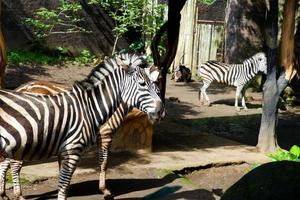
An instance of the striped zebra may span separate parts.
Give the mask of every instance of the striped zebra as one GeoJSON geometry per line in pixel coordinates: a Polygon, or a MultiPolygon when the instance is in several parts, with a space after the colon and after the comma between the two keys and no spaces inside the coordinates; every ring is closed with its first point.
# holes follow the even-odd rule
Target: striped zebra
{"type": "Polygon", "coordinates": [[[151,121],[155,121],[160,119],[163,109],[163,105],[159,97],[156,93],[143,67],[147,64],[143,56],[127,54],[121,54],[115,57],[107,59],[101,64],[96,67],[85,80],[75,83],[70,91],[53,95],[35,95],[3,90],[0,93],[0,153],[1,157],[17,160],[37,160],[46,159],[54,156],[58,156],[60,169],[58,185],[58,194],[57,199],[66,199],[66,195],[70,180],[82,153],[85,149],[97,141],[98,133],[98,127],[102,124],[116,111],[122,117],[124,110],[118,109],[119,104],[125,104],[128,109],[135,107],[147,113],[151,121]]]}
{"type": "MultiPolygon", "coordinates": [[[[111,193],[106,186],[106,173],[109,147],[111,143],[114,134],[120,126],[126,115],[130,110],[126,104],[121,103],[117,109],[107,122],[101,126],[98,134],[97,143],[99,147],[99,165],[100,169],[99,182],[99,190],[104,194],[104,198],[112,198],[111,193]]],[[[23,199],[19,179],[20,181],[20,171],[24,162],[6,158],[3,162],[0,163],[0,192],[1,196],[5,196],[5,181],[6,173],[10,166],[12,170],[12,174],[14,187],[14,196],[18,199],[23,199]]],[[[31,81],[16,88],[15,91],[30,94],[36,94],[51,95],[57,94],[61,92],[67,92],[70,88],[65,85],[52,82],[42,81],[31,81]]],[[[146,73],[151,81],[152,86],[156,89],[156,93],[160,93],[155,83],[159,79],[160,72],[158,68],[154,66],[145,68],[146,73]]]]}
{"type": "Polygon", "coordinates": [[[207,102],[209,106],[210,102],[208,95],[206,94],[206,90],[210,85],[214,81],[225,84],[234,86],[236,87],[235,102],[235,106],[238,111],[239,109],[238,104],[238,100],[241,94],[242,96],[242,108],[247,109],[245,101],[245,85],[260,72],[267,73],[267,59],[264,52],[260,52],[247,59],[241,64],[229,64],[221,63],[217,61],[208,61],[200,66],[197,70],[198,75],[202,78],[203,82],[203,86],[199,90],[199,94],[200,102],[204,104],[204,97],[207,102]]]}

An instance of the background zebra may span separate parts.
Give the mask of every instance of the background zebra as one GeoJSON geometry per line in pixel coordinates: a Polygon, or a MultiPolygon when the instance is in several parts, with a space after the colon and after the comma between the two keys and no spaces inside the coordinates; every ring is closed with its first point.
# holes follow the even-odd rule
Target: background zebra
{"type": "MultiPolygon", "coordinates": [[[[97,143],[99,148],[99,166],[100,170],[99,181],[99,187],[100,191],[104,194],[104,198],[112,198],[111,193],[106,186],[106,173],[109,147],[111,143],[113,135],[121,125],[122,122],[129,111],[130,111],[126,104],[121,103],[117,109],[107,122],[101,126],[98,135],[98,139],[97,143]]],[[[14,196],[18,199],[23,199],[20,184],[20,173],[22,166],[22,161],[19,161],[11,159],[6,159],[0,163],[0,192],[1,196],[5,196],[5,181],[6,173],[10,166],[12,170],[12,174],[14,187],[14,196]]],[[[52,95],[62,92],[67,92],[70,88],[65,85],[52,82],[40,81],[31,81],[16,88],[15,91],[20,92],[31,94],[35,94],[52,95]]],[[[160,92],[159,91],[155,83],[158,79],[160,74],[159,68],[152,66],[144,69],[157,93],[160,92]]]]}
{"type": "Polygon", "coordinates": [[[113,113],[121,103],[125,103],[128,108],[137,107],[142,111],[147,112],[149,117],[154,121],[160,118],[163,107],[162,103],[146,74],[145,70],[141,68],[147,64],[144,58],[136,55],[120,54],[119,56],[110,59],[106,59],[105,62],[96,67],[84,81],[75,83],[70,91],[53,95],[33,95],[15,92],[5,91],[0,91],[0,144],[1,156],[17,160],[36,160],[45,159],[54,156],[58,156],[59,164],[60,168],[58,190],[58,199],[66,199],[66,193],[72,175],[84,149],[96,142],[98,127],[106,121],[113,113]]]}
{"type": "Polygon", "coordinates": [[[221,63],[217,61],[209,61],[201,65],[197,70],[198,75],[202,78],[203,82],[203,86],[199,89],[201,104],[204,100],[204,97],[207,102],[209,106],[210,102],[208,95],[206,94],[206,90],[210,85],[214,81],[218,81],[217,82],[235,86],[236,87],[235,104],[236,109],[239,110],[238,103],[238,99],[242,93],[242,108],[247,109],[245,101],[245,85],[259,72],[267,73],[267,59],[264,52],[260,52],[251,57],[247,59],[241,64],[231,64],[221,63]]]}

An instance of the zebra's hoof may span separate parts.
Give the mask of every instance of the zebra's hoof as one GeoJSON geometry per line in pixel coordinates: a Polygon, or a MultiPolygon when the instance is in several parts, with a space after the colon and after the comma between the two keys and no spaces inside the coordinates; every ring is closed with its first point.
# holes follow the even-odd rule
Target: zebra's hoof
{"type": "Polygon", "coordinates": [[[212,106],[210,102],[205,103],[204,105],[208,107],[212,106]]]}
{"type": "Polygon", "coordinates": [[[239,107],[234,108],[237,110],[235,111],[240,111],[242,109],[239,107]]]}
{"type": "Polygon", "coordinates": [[[104,198],[106,200],[114,200],[114,196],[111,194],[109,195],[105,195],[104,198]]]}
{"type": "Polygon", "coordinates": [[[21,196],[16,196],[11,199],[13,200],[24,200],[26,199],[21,196]]]}

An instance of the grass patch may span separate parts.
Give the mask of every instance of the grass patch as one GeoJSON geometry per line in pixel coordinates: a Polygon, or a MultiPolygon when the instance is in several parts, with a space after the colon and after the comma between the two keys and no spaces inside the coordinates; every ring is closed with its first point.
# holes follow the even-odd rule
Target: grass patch
{"type": "MultiPolygon", "coordinates": [[[[11,175],[11,170],[8,170],[7,172],[6,179],[6,183],[10,185],[13,185],[12,174],[11,175]]],[[[31,181],[21,176],[20,179],[20,184],[22,185],[27,184],[31,184],[31,181]]]]}
{"type": "Polygon", "coordinates": [[[47,54],[39,52],[33,52],[21,50],[8,50],[7,55],[8,60],[8,64],[19,64],[23,63],[24,64],[55,64],[60,63],[64,60],[60,57],[47,55],[47,54]]]}
{"type": "Polygon", "coordinates": [[[53,50],[52,52],[48,51],[51,53],[47,53],[40,51],[35,51],[15,50],[11,49],[7,51],[8,64],[16,64],[14,65],[23,64],[31,64],[50,65],[66,63],[79,64],[77,65],[95,63],[98,59],[87,50],[85,49],[84,48],[78,56],[74,56],[70,55],[66,49],[62,48],[57,48],[57,50],[53,50]]]}

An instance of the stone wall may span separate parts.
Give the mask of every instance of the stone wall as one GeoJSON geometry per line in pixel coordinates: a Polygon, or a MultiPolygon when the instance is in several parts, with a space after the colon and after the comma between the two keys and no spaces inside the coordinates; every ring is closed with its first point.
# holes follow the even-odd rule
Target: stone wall
{"type": "MultiPolygon", "coordinates": [[[[87,20],[82,24],[87,30],[92,31],[92,33],[62,34],[49,37],[47,41],[48,46],[58,46],[70,48],[72,52],[76,54],[85,48],[96,54],[101,54],[110,55],[113,45],[114,39],[112,31],[113,27],[113,22],[99,7],[88,5],[86,0],[79,0],[83,8],[80,15],[87,20]]],[[[44,0],[2,0],[2,27],[7,47],[21,49],[28,48],[28,44],[33,40],[32,31],[21,22],[24,17],[30,17],[35,10],[40,7],[55,8],[58,4],[59,0],[50,0],[52,1],[44,0]]],[[[120,39],[118,47],[119,49],[127,46],[127,41],[120,39]]]]}

